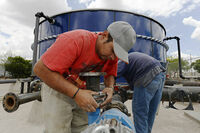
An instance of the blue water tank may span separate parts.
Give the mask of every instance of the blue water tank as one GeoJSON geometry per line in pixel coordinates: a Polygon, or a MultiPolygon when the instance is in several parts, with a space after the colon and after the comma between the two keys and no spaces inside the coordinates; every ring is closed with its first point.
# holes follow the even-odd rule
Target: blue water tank
{"type": "MultiPolygon", "coordinates": [[[[37,58],[39,59],[42,54],[55,42],[56,36],[64,32],[76,29],[84,29],[95,32],[101,32],[105,30],[109,24],[115,21],[125,21],[131,24],[136,32],[137,36],[136,43],[133,47],[129,52],[138,51],[149,55],[159,60],[165,67],[166,61],[166,54],[168,46],[159,44],[159,41],[163,42],[161,41],[165,38],[166,34],[165,28],[161,24],[155,20],[149,17],[131,12],[117,10],[101,9],[88,9],[84,10],[71,11],[53,16],[56,22],[55,24],[51,24],[45,20],[40,23],[39,28],[39,53],[37,58]],[[153,41],[152,38],[153,38],[158,41],[153,41]]],[[[119,83],[123,79],[118,79],[119,83]]]]}

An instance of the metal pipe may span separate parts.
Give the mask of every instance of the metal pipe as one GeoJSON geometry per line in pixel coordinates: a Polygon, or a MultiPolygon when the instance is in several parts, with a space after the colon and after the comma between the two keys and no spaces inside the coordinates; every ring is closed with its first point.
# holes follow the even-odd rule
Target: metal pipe
{"type": "Polygon", "coordinates": [[[31,84],[32,83],[28,82],[27,87],[27,93],[31,93],[31,87],[30,89],[31,84]]]}
{"type": "MultiPolygon", "coordinates": [[[[186,102],[190,100],[189,99],[193,102],[199,102],[200,104],[200,86],[169,86],[165,85],[163,88],[162,93],[162,97],[161,101],[168,101],[172,100],[176,102],[180,102],[182,101],[186,102]]],[[[126,90],[122,88],[127,88],[127,86],[121,86],[118,93],[120,94],[118,95],[113,95],[112,100],[126,102],[128,99],[131,100],[134,92],[133,90],[126,90]],[[126,97],[125,100],[121,99],[119,99],[124,97],[126,97]]]]}
{"type": "Polygon", "coordinates": [[[43,14],[43,12],[39,12],[35,14],[36,19],[34,33],[34,37],[33,50],[33,54],[32,69],[32,76],[36,76],[35,75],[33,71],[34,66],[37,60],[38,50],[37,52],[38,46],[38,38],[39,32],[40,18],[42,17],[46,19],[49,23],[53,24],[55,23],[55,19],[52,18],[43,14]]]}
{"type": "Polygon", "coordinates": [[[21,82],[21,92],[19,93],[23,94],[24,92],[24,82],[21,82]]]}
{"type": "Polygon", "coordinates": [[[53,18],[43,14],[43,11],[42,13],[41,11],[40,16],[46,19],[50,24],[54,24],[55,23],[55,19],[53,19],[53,18]]]}
{"type": "Polygon", "coordinates": [[[179,80],[171,80],[168,79],[165,81],[165,85],[170,86],[172,86],[176,84],[182,84],[184,86],[200,86],[200,82],[196,81],[195,82],[191,81],[179,80]]]}
{"type": "Polygon", "coordinates": [[[37,51],[38,41],[39,29],[39,25],[41,14],[41,12],[39,12],[35,14],[36,18],[35,26],[34,33],[34,37],[33,50],[33,54],[32,69],[32,76],[36,76],[35,75],[33,71],[33,69],[37,59],[37,51]]]}
{"type": "Polygon", "coordinates": [[[103,72],[83,72],[78,75],[83,78],[84,78],[84,79],[86,82],[86,87],[88,90],[97,91],[101,91],[100,88],[100,76],[102,76],[106,74],[103,72]]]}
{"type": "Polygon", "coordinates": [[[12,79],[0,80],[0,84],[14,83],[18,82],[16,81],[23,82],[29,82],[33,79],[29,78],[25,78],[23,79],[12,79]]]}
{"type": "Polygon", "coordinates": [[[9,79],[7,80],[0,80],[0,84],[15,83],[16,83],[17,80],[15,79],[9,79]]]}
{"type": "Polygon", "coordinates": [[[2,102],[4,110],[8,112],[13,112],[17,110],[19,106],[19,105],[35,100],[41,101],[41,92],[39,91],[36,92],[24,94],[21,94],[17,95],[14,93],[10,92],[5,95],[3,99],[3,102],[2,102]]]}
{"type": "Polygon", "coordinates": [[[200,102],[200,87],[192,86],[184,86],[180,87],[176,86],[165,86],[163,89],[162,93],[162,97],[161,101],[166,101],[183,102],[189,102],[190,99],[191,101],[192,102],[200,102]]]}
{"type": "Polygon", "coordinates": [[[188,77],[190,76],[187,77],[183,76],[182,71],[181,57],[181,53],[180,50],[181,52],[180,47],[180,38],[176,36],[172,37],[168,37],[162,40],[164,41],[169,40],[176,39],[177,43],[178,50],[178,54],[179,66],[179,74],[180,78],[185,79],[200,79],[200,77],[188,77]]]}
{"type": "Polygon", "coordinates": [[[178,53],[179,67],[180,68],[179,71],[179,76],[183,79],[190,79],[188,76],[187,78],[183,76],[182,71],[181,57],[180,46],[180,38],[175,36],[174,39],[178,40],[177,41],[178,53]]]}

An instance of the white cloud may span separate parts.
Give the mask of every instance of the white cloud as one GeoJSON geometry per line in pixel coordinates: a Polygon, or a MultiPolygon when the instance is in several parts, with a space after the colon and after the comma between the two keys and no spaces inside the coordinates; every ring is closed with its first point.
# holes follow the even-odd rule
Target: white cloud
{"type": "Polygon", "coordinates": [[[192,4],[190,5],[180,12],[183,13],[189,12],[196,8],[196,5],[194,4],[192,4]]]}
{"type": "Polygon", "coordinates": [[[200,27],[196,27],[198,28],[195,28],[194,32],[192,33],[191,38],[200,40],[200,27]]]}
{"type": "Polygon", "coordinates": [[[92,0],[80,0],[78,1],[82,4],[85,4],[86,8],[90,2],[91,3],[92,0]]]}
{"type": "Polygon", "coordinates": [[[185,18],[183,19],[183,23],[187,25],[195,26],[195,27],[199,25],[200,25],[200,21],[198,21],[192,18],[194,17],[191,16],[187,18],[185,18]]]}
{"type": "Polygon", "coordinates": [[[200,1],[200,0],[193,0],[195,4],[196,3],[199,3],[200,1]]]}
{"type": "Polygon", "coordinates": [[[85,3],[86,4],[92,1],[93,0],[79,0],[81,4],[82,3],[85,3]]]}
{"type": "MultiPolygon", "coordinates": [[[[59,14],[59,13],[71,10],[66,1],[67,0],[56,0],[58,1],[52,0],[0,0],[0,14],[1,18],[0,25],[0,55],[7,53],[10,51],[14,54],[29,58],[33,57],[32,56],[32,51],[30,47],[33,42],[33,30],[35,23],[35,15],[38,11],[42,11],[49,16],[59,14]]],[[[184,6],[187,5],[188,11],[196,8],[200,4],[200,0],[79,0],[80,3],[86,4],[87,8],[99,8],[118,9],[136,12],[151,16],[165,16],[165,17],[176,14],[178,12],[184,10],[184,6]]],[[[187,24],[195,27],[195,29],[191,36],[191,37],[196,39],[200,37],[200,33],[199,24],[188,24],[191,23],[195,23],[200,21],[191,20],[187,20],[187,24]]]]}
{"type": "Polygon", "coordinates": [[[2,17],[1,20],[2,22],[0,26],[0,32],[4,33],[2,34],[0,34],[0,54],[3,55],[7,53],[8,51],[12,51],[13,54],[28,58],[30,59],[32,56],[32,52],[30,48],[31,43],[33,43],[33,31],[30,27],[22,25],[13,21],[14,20],[4,17],[2,17]]]}
{"type": "Polygon", "coordinates": [[[194,39],[200,40],[200,21],[199,21],[195,19],[190,16],[191,17],[185,18],[183,20],[183,24],[188,25],[195,27],[195,29],[191,35],[191,38],[194,39]]]}
{"type": "Polygon", "coordinates": [[[191,11],[199,6],[200,6],[200,0],[191,0],[190,3],[191,4],[189,4],[184,8],[183,9],[181,12],[182,13],[186,13],[191,11]]]}
{"type": "Polygon", "coordinates": [[[122,9],[123,7],[123,1],[121,0],[95,0],[91,2],[88,6],[88,8],[104,8],[113,9],[111,8],[118,9],[122,9]]]}
{"type": "MultiPolygon", "coordinates": [[[[189,62],[189,60],[193,61],[200,58],[199,56],[195,56],[190,54],[182,53],[181,51],[181,58],[184,60],[188,60],[189,62]]],[[[175,51],[168,54],[169,57],[178,58],[178,51],[175,51]]]]}
{"type": "Polygon", "coordinates": [[[184,6],[187,4],[189,7],[190,5],[190,10],[194,9],[194,4],[200,4],[200,0],[193,0],[191,3],[191,0],[94,0],[90,2],[87,7],[90,8],[103,8],[116,9],[120,9],[124,10],[125,9],[128,11],[134,11],[134,12],[146,14],[153,17],[154,16],[162,16],[167,17],[175,14],[183,10],[184,10],[184,6]]]}
{"type": "Polygon", "coordinates": [[[49,16],[64,12],[71,10],[66,1],[67,0],[56,0],[58,1],[50,0],[0,0],[0,14],[1,18],[0,25],[0,55],[3,55],[7,53],[13,53],[13,55],[18,56],[18,55],[27,58],[31,59],[32,57],[32,51],[30,47],[33,42],[34,34],[33,36],[33,31],[35,24],[35,14],[42,11],[45,14],[49,16]]]}
{"type": "Polygon", "coordinates": [[[4,2],[0,3],[0,7],[1,9],[0,14],[14,19],[18,21],[23,24],[25,24],[29,26],[34,26],[35,20],[34,22],[35,16],[34,16],[37,12],[41,12],[41,11],[50,16],[53,15],[69,10],[71,10],[71,8],[69,8],[65,0],[56,0],[58,1],[50,0],[6,0],[6,1],[4,0],[4,2]]]}

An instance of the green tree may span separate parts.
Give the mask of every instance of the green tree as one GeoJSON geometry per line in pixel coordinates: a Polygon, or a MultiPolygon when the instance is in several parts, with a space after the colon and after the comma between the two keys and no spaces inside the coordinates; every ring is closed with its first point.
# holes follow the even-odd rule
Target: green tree
{"type": "MultiPolygon", "coordinates": [[[[168,72],[170,75],[174,75],[175,78],[175,74],[178,74],[179,72],[179,62],[178,58],[167,58],[168,64],[169,62],[168,67],[168,72]]],[[[187,71],[191,68],[188,61],[186,60],[181,59],[182,70],[187,71]]]]}
{"type": "Polygon", "coordinates": [[[200,60],[197,60],[191,64],[191,66],[195,71],[196,69],[199,74],[200,72],[200,60]]]}
{"type": "Polygon", "coordinates": [[[14,56],[16,57],[8,57],[5,63],[4,64],[5,69],[12,77],[13,78],[25,78],[30,76],[31,74],[31,69],[32,67],[31,62],[30,60],[26,60],[23,58],[19,56],[14,56]]]}

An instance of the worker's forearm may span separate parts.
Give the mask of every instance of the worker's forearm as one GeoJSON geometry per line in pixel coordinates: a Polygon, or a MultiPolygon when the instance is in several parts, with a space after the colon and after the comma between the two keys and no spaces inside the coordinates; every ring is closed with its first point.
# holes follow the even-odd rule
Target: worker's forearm
{"type": "Polygon", "coordinates": [[[114,76],[111,75],[109,76],[106,78],[105,77],[105,82],[104,83],[106,87],[110,87],[113,88],[114,86],[115,81],[114,76]]]}
{"type": "Polygon", "coordinates": [[[34,68],[34,71],[37,76],[44,82],[49,86],[54,89],[62,93],[63,93],[68,96],[71,97],[74,95],[77,90],[77,87],[67,80],[60,74],[56,72],[54,72],[50,70],[45,66],[41,60],[39,61],[38,61],[34,68]]]}

